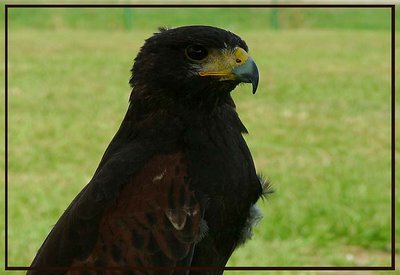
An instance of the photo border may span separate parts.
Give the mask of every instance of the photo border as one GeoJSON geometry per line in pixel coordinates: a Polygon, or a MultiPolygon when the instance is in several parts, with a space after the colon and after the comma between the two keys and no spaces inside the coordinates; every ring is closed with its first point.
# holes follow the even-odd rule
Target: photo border
{"type": "MultiPolygon", "coordinates": [[[[150,270],[155,271],[178,270],[263,270],[294,270],[301,271],[305,270],[314,271],[345,270],[349,271],[376,270],[395,270],[395,197],[395,8],[396,4],[325,4],[237,4],[149,4],[5,4],[5,77],[5,138],[5,240],[5,270],[39,270],[56,271],[67,270],[67,267],[57,267],[35,268],[20,266],[9,266],[8,263],[8,10],[22,8],[390,8],[391,10],[391,266],[345,266],[341,267],[329,266],[238,266],[219,267],[213,266],[185,267],[129,267],[130,270],[150,270]]],[[[68,268],[68,270],[113,271],[118,271],[127,270],[126,268],[116,267],[106,267],[102,268],[68,268]]]]}

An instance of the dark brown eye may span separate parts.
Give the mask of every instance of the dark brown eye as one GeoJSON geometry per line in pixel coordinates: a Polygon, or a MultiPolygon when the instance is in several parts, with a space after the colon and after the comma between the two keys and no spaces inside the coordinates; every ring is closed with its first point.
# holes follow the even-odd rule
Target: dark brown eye
{"type": "Polygon", "coordinates": [[[203,60],[206,56],[207,58],[208,53],[207,49],[205,47],[198,45],[191,45],[186,48],[186,53],[187,57],[193,60],[198,60],[196,61],[203,60]]]}

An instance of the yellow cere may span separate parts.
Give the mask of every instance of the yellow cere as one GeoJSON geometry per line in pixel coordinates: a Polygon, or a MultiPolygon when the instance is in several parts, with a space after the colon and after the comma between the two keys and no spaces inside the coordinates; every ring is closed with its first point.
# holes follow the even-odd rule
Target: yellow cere
{"type": "Polygon", "coordinates": [[[198,73],[201,76],[221,76],[221,80],[233,79],[235,76],[231,73],[233,69],[243,64],[249,57],[248,53],[244,49],[237,47],[233,50],[224,50],[222,51],[218,50],[214,50],[210,52],[208,56],[204,61],[206,61],[202,65],[202,71],[198,73]]]}
{"type": "Polygon", "coordinates": [[[243,49],[239,47],[237,47],[236,49],[235,47],[234,54],[236,59],[235,60],[239,66],[240,63],[241,64],[242,64],[247,60],[249,56],[247,52],[243,49]]]}

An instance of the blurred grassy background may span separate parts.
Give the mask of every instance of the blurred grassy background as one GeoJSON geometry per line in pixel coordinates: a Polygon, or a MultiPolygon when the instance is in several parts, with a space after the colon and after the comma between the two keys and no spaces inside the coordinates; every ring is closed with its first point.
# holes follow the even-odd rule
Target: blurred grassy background
{"type": "MultiPolygon", "coordinates": [[[[176,26],[192,24],[205,24],[230,29],[245,39],[260,69],[261,79],[258,93],[253,97],[248,86],[242,85],[233,94],[241,117],[251,134],[246,137],[259,171],[272,180],[276,193],[260,204],[265,217],[257,228],[253,240],[235,252],[229,266],[302,266],[307,265],[358,266],[390,265],[390,9],[212,9],[10,9],[9,14],[9,184],[9,266],[27,266],[55,222],[73,198],[90,179],[105,149],[118,127],[127,107],[129,70],[141,44],[160,26],[176,26]]],[[[396,144],[396,157],[400,148],[396,144]]]]}
{"type": "Polygon", "coordinates": [[[177,26],[189,24],[223,25],[231,29],[247,30],[253,28],[270,29],[274,28],[273,17],[277,17],[279,27],[286,29],[321,29],[390,30],[390,9],[386,8],[379,9],[367,8],[350,8],[322,9],[318,8],[308,9],[234,8],[166,8],[162,9],[154,8],[135,8],[129,9],[117,8],[104,10],[92,8],[80,9],[54,9],[42,8],[33,10],[29,8],[10,9],[10,17],[13,27],[22,28],[28,27],[43,29],[63,29],[124,30],[129,26],[133,29],[149,29],[154,30],[161,26],[177,26]]]}

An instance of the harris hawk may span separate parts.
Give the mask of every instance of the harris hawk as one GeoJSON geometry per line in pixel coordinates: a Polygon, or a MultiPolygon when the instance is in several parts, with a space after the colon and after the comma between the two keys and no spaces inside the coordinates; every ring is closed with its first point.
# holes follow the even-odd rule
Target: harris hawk
{"type": "Polygon", "coordinates": [[[135,60],[130,81],[132,88],[128,109],[119,129],[106,150],[91,180],[76,197],[62,215],[45,240],[32,263],[28,274],[155,274],[220,274],[235,248],[246,241],[251,235],[251,228],[261,217],[255,203],[268,190],[268,185],[257,175],[251,154],[242,135],[247,132],[237,113],[230,93],[239,83],[251,83],[255,94],[259,79],[257,66],[249,54],[247,45],[239,36],[223,29],[207,26],[185,26],[171,29],[161,29],[145,42],[135,60]],[[209,267],[205,271],[194,267],[209,267]]]}

